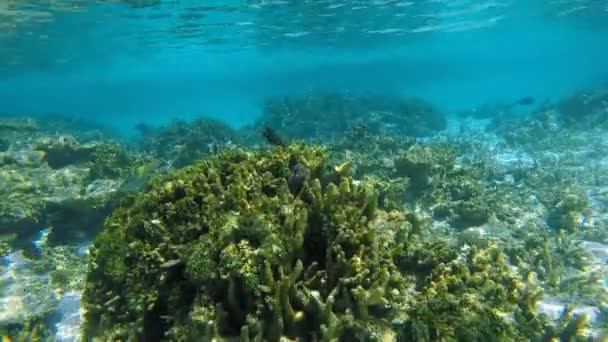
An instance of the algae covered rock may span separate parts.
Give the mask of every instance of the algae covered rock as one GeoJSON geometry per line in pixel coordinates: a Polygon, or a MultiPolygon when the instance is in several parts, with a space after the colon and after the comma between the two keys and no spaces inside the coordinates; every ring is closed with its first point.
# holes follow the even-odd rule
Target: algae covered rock
{"type": "Polygon", "coordinates": [[[556,107],[561,118],[565,125],[583,128],[592,128],[597,127],[608,128],[608,88],[602,88],[576,93],[564,98],[557,103],[556,107]]]}
{"type": "Polygon", "coordinates": [[[118,143],[110,140],[92,140],[84,142],[82,138],[77,138],[65,132],[50,133],[43,131],[35,121],[26,118],[18,120],[4,121],[3,125],[9,145],[5,152],[0,152],[0,222],[0,234],[17,234],[16,243],[24,242],[44,228],[53,227],[51,239],[59,242],[68,239],[80,239],[94,235],[100,228],[106,215],[113,209],[117,201],[117,193],[140,160],[139,155],[132,154],[118,143]]]}
{"type": "Polygon", "coordinates": [[[294,145],[269,152],[229,151],[154,181],[147,190],[127,202],[113,213],[91,249],[91,261],[82,302],[86,310],[83,339],[124,340],[205,340],[267,341],[292,340],[312,341],[327,340],[353,341],[434,340],[440,338],[467,340],[489,337],[525,339],[527,331],[507,317],[520,311],[519,306],[526,305],[518,294],[524,290],[499,251],[474,250],[461,253],[450,248],[447,241],[434,235],[414,214],[397,211],[386,212],[377,208],[377,193],[369,183],[357,182],[337,171],[345,167],[326,167],[327,156],[322,150],[294,145]],[[473,318],[480,318],[484,325],[477,327],[473,318]],[[457,330],[449,322],[463,322],[457,330]]]}
{"type": "Polygon", "coordinates": [[[407,177],[410,181],[412,191],[418,192],[423,191],[443,180],[447,173],[453,166],[456,155],[454,150],[449,148],[417,145],[413,145],[406,150],[402,150],[394,159],[394,168],[396,176],[402,176],[407,177]]]}
{"type": "Polygon", "coordinates": [[[550,226],[556,229],[564,229],[570,231],[576,230],[582,220],[584,211],[588,208],[588,202],[586,194],[577,189],[565,189],[558,192],[556,197],[549,205],[549,213],[547,221],[550,226]]]}
{"type": "Polygon", "coordinates": [[[4,134],[8,132],[31,132],[40,130],[40,126],[38,122],[32,118],[13,116],[8,117],[0,117],[0,132],[4,134]]]}
{"type": "Polygon", "coordinates": [[[15,233],[19,235],[29,235],[42,228],[44,217],[44,202],[39,198],[41,185],[34,181],[39,173],[33,172],[29,168],[27,172],[13,170],[12,167],[0,167],[0,181],[2,185],[0,188],[0,234],[6,234],[15,233]]]}
{"type": "Polygon", "coordinates": [[[15,233],[22,239],[35,234],[43,228],[53,227],[53,240],[72,235],[92,235],[103,222],[105,215],[109,213],[117,201],[116,192],[121,184],[121,180],[108,179],[89,182],[89,169],[85,167],[77,167],[71,166],[56,170],[50,168],[44,164],[36,167],[8,165],[0,168],[0,175],[3,185],[0,189],[0,234],[7,233],[15,233]]]}
{"type": "Polygon", "coordinates": [[[120,176],[122,171],[127,168],[133,162],[132,158],[119,144],[115,143],[99,141],[93,141],[84,143],[72,136],[68,135],[64,135],[57,137],[46,137],[41,139],[35,146],[34,151],[43,153],[43,160],[53,169],[60,169],[72,165],[84,165],[90,168],[90,178],[94,179],[99,178],[116,178],[120,176]]]}
{"type": "Polygon", "coordinates": [[[390,134],[417,137],[430,135],[445,128],[447,123],[444,114],[425,100],[414,97],[408,97],[390,96],[382,94],[353,94],[342,92],[320,92],[297,96],[281,96],[269,98],[265,103],[262,116],[257,124],[258,127],[271,127],[278,130],[291,139],[315,140],[325,142],[338,138],[359,127],[364,127],[370,134],[379,135],[390,134]]]}
{"type": "Polygon", "coordinates": [[[154,128],[144,124],[140,124],[136,126],[142,135],[142,139],[140,143],[140,149],[145,152],[157,158],[167,161],[173,166],[177,168],[192,164],[197,160],[224,150],[234,148],[240,144],[240,137],[231,127],[220,121],[207,118],[200,118],[190,122],[179,120],[171,123],[164,127],[158,128],[154,128]]]}
{"type": "Polygon", "coordinates": [[[54,169],[58,169],[66,166],[70,164],[76,164],[91,161],[93,157],[91,149],[79,144],[76,139],[70,136],[61,136],[55,139],[45,140],[39,143],[35,150],[45,152],[45,159],[49,166],[54,169]]]}
{"type": "Polygon", "coordinates": [[[502,220],[510,220],[511,208],[503,204],[508,189],[490,188],[491,174],[487,166],[480,162],[472,163],[458,160],[459,150],[456,144],[437,143],[425,144],[394,140],[396,138],[371,138],[363,136],[360,140],[367,146],[356,150],[347,149],[348,144],[342,143],[331,148],[334,156],[353,161],[354,176],[372,183],[379,193],[380,208],[420,207],[438,220],[445,220],[458,230],[485,224],[493,214],[502,220]]]}

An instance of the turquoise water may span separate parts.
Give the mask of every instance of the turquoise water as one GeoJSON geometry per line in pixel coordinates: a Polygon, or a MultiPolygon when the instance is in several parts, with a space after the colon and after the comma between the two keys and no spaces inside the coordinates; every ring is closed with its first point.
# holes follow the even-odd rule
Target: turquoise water
{"type": "Polygon", "coordinates": [[[217,1],[201,3],[194,1],[152,1],[144,3],[124,1],[71,2],[55,1],[52,5],[0,2],[0,16],[4,17],[0,37],[0,100],[4,111],[14,113],[41,113],[56,112],[78,115],[117,125],[122,129],[142,120],[160,124],[174,117],[191,117],[202,113],[227,120],[238,127],[258,116],[260,103],[269,95],[302,93],[327,89],[386,92],[422,96],[449,112],[469,110],[487,102],[511,102],[525,96],[535,96],[539,102],[556,99],[575,90],[605,83],[608,73],[608,14],[602,1],[575,2],[515,1],[363,1],[351,3],[344,1],[217,1]]]}
{"type": "Polygon", "coordinates": [[[576,335],[590,341],[607,341],[608,319],[608,1],[526,0],[210,0],[61,0],[33,1],[0,0],[0,338],[15,341],[143,340],[244,341],[323,340],[334,333],[344,341],[524,340],[565,341],[576,335]]]}

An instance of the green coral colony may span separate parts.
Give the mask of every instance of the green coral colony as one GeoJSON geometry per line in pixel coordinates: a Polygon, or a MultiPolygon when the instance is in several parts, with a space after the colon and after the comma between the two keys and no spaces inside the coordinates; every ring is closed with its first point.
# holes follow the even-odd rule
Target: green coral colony
{"type": "Polygon", "coordinates": [[[378,207],[378,194],[371,183],[355,181],[346,171],[348,166],[332,167],[325,150],[301,145],[291,145],[270,151],[231,151],[212,157],[153,181],[147,190],[128,200],[112,214],[91,250],[91,262],[83,298],[85,313],[84,340],[325,341],[456,341],[527,340],[579,334],[586,321],[567,322],[560,330],[552,326],[534,311],[541,292],[529,281],[512,272],[502,252],[493,246],[456,250],[429,232],[428,224],[411,212],[378,207]]]}

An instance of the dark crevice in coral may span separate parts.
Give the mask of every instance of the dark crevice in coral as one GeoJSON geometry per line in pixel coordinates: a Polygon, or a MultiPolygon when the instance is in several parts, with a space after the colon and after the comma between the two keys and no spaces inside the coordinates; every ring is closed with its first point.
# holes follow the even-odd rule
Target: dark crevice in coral
{"type": "Polygon", "coordinates": [[[45,159],[49,166],[54,169],[59,169],[69,165],[81,163],[88,162],[93,160],[94,156],[89,150],[77,150],[70,146],[51,146],[47,148],[41,148],[40,150],[46,153],[45,159]]]}
{"type": "Polygon", "coordinates": [[[327,233],[322,230],[323,225],[323,216],[312,213],[308,218],[307,228],[305,232],[303,249],[304,251],[302,260],[305,268],[306,268],[316,262],[319,268],[324,269],[326,265],[327,237],[324,235],[327,233]]]}
{"type": "Polygon", "coordinates": [[[153,342],[162,340],[165,334],[169,327],[166,321],[161,318],[167,315],[167,310],[166,306],[162,302],[157,302],[153,310],[147,310],[144,314],[143,322],[142,341],[149,341],[153,342]]]}
{"type": "Polygon", "coordinates": [[[52,234],[49,235],[49,243],[56,245],[86,241],[88,241],[94,236],[101,231],[105,219],[111,212],[114,208],[113,204],[97,207],[92,207],[84,203],[73,201],[73,203],[47,203],[44,226],[48,227],[52,227],[52,234]]]}

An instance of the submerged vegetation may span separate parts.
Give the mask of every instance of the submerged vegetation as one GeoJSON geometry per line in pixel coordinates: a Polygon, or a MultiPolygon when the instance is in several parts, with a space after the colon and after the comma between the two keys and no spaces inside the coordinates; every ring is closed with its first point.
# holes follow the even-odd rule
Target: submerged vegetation
{"type": "Polygon", "coordinates": [[[605,210],[608,201],[603,113],[607,108],[599,90],[595,95],[576,95],[518,119],[496,114],[487,126],[461,131],[457,137],[445,133],[446,117],[421,100],[339,94],[312,94],[308,96],[270,99],[256,126],[237,130],[210,119],[173,123],[161,128],[138,125],[142,137],[135,145],[108,138],[106,133],[72,129],[74,123],[49,125],[45,120],[0,117],[0,251],[8,263],[2,266],[0,310],[20,314],[0,316],[0,331],[23,339],[50,335],[63,297],[83,291],[82,338],[108,340],[285,340],[402,341],[569,340],[599,339],[607,332],[608,222],[605,210]],[[569,123],[577,110],[594,122],[594,128],[569,123]],[[96,236],[89,255],[79,245],[96,236]]]}

